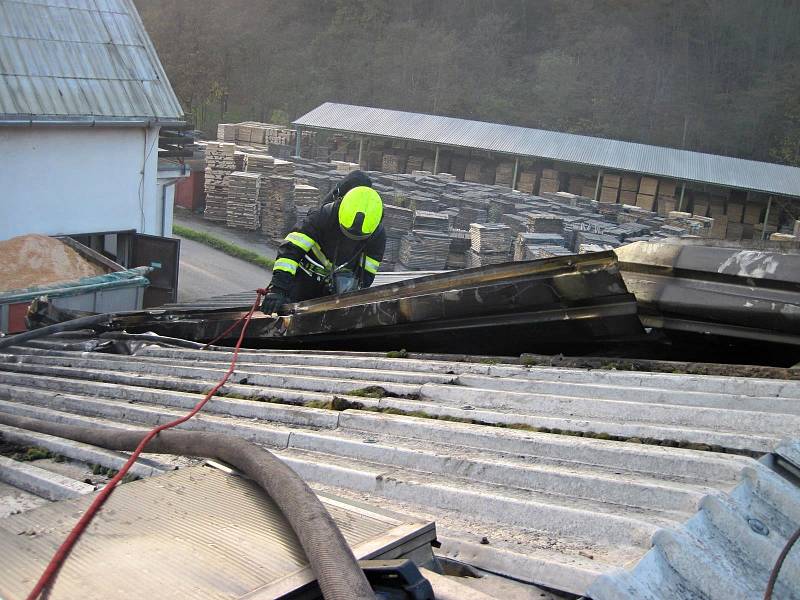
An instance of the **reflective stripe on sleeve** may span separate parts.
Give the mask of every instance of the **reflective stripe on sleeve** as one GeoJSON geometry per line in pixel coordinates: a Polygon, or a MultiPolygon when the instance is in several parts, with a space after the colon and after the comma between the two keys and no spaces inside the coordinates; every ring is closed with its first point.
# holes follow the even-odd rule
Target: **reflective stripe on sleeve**
{"type": "Polygon", "coordinates": [[[365,270],[373,275],[377,273],[380,265],[380,261],[378,261],[364,254],[364,266],[365,270]]]}
{"type": "Polygon", "coordinates": [[[290,233],[286,236],[285,241],[292,243],[306,252],[308,252],[315,245],[315,241],[308,236],[300,232],[295,231],[290,233]]]}
{"type": "Polygon", "coordinates": [[[285,258],[280,258],[275,261],[273,271],[285,271],[291,274],[291,275],[295,275],[299,264],[298,262],[291,259],[285,258]]]}

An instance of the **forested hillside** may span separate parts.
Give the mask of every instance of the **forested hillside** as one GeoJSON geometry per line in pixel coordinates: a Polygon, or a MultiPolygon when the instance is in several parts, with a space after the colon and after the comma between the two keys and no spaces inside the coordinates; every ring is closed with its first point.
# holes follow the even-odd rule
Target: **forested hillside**
{"type": "Polygon", "coordinates": [[[552,129],[800,165],[800,0],[231,0],[135,0],[171,81],[186,110],[198,128],[213,132],[217,122],[242,120],[287,121],[328,100],[552,129]]]}

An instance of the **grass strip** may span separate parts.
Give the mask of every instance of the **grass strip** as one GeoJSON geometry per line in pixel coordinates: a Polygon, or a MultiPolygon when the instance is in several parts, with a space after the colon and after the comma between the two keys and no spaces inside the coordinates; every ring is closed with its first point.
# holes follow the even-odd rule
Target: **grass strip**
{"type": "Polygon", "coordinates": [[[218,250],[226,254],[246,261],[250,263],[268,270],[272,269],[274,265],[274,260],[250,250],[232,243],[208,233],[199,231],[180,225],[175,224],[173,227],[173,233],[181,237],[202,243],[218,250]]]}

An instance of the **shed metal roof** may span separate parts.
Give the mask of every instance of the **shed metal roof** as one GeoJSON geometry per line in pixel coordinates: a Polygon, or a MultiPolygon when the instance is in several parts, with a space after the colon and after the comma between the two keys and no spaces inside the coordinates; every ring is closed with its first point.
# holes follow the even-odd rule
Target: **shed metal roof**
{"type": "Polygon", "coordinates": [[[478,149],[518,156],[534,157],[702,183],[795,197],[800,197],[800,168],[643,144],[463,119],[327,102],[294,121],[297,126],[371,135],[451,146],[478,149]]]}
{"type": "Polygon", "coordinates": [[[131,0],[0,0],[0,123],[20,121],[138,121],[154,119],[169,121],[182,120],[183,111],[163,69],[152,43],[131,0]]]}

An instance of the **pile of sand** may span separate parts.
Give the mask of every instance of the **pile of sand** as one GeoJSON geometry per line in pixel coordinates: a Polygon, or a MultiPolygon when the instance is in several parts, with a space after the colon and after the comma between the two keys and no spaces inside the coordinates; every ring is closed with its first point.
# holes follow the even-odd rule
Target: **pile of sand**
{"type": "Polygon", "coordinates": [[[105,269],[89,262],[71,248],[59,240],[42,235],[31,234],[20,236],[4,241],[0,241],[0,292],[79,279],[79,278],[104,274],[105,269]]]}

